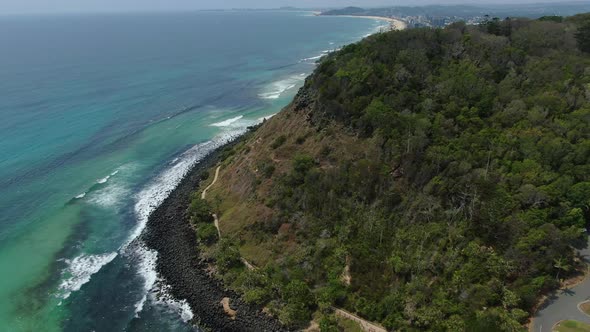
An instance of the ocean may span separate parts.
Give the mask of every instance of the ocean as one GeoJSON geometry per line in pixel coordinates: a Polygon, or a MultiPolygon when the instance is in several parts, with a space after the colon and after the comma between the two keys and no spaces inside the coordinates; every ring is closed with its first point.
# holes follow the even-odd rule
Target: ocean
{"type": "Polygon", "coordinates": [[[0,331],[198,331],[187,322],[193,315],[185,301],[167,296],[165,280],[160,280],[153,269],[158,254],[132,243],[142,232],[150,212],[161,203],[191,167],[206,154],[288,104],[322,55],[377,31],[385,23],[373,20],[338,17],[318,17],[306,12],[280,11],[212,11],[190,13],[27,16],[0,16],[0,331]]]}

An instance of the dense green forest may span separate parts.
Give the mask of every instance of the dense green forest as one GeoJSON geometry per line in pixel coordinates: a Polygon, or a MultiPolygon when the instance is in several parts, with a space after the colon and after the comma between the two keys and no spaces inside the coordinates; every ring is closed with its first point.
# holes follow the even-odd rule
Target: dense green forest
{"type": "Polygon", "coordinates": [[[576,272],[575,247],[586,242],[585,228],[590,216],[590,14],[567,18],[547,17],[537,20],[514,19],[492,20],[478,27],[457,23],[444,29],[416,29],[377,34],[325,57],[289,107],[228,152],[218,189],[209,203],[194,198],[193,219],[202,232],[202,247],[217,263],[225,282],[243,293],[245,300],[264,305],[284,323],[293,327],[305,327],[313,317],[325,332],[340,329],[330,307],[342,307],[390,329],[406,331],[521,331],[542,295],[558,286],[559,280],[576,272]],[[206,212],[214,209],[221,217],[223,240],[219,241],[206,212]],[[240,255],[257,262],[258,269],[252,271],[241,266],[240,255]],[[267,256],[251,248],[268,248],[267,256]]]}

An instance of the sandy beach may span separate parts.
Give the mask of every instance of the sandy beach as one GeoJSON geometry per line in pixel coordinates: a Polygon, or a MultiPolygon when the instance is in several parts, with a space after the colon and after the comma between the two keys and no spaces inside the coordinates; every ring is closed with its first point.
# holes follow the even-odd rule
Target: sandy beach
{"type": "Polygon", "coordinates": [[[347,17],[354,18],[358,18],[371,19],[385,21],[390,23],[392,30],[403,30],[407,28],[407,23],[401,20],[402,19],[384,17],[376,16],[368,16],[346,15],[328,15],[331,16],[347,17]]]}

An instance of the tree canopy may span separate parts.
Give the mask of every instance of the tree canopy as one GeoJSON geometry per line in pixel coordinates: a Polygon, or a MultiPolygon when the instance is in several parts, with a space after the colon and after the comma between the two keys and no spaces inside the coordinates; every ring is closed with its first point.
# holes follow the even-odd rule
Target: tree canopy
{"type": "MultiPolygon", "coordinates": [[[[305,139],[284,137],[282,133],[264,133],[252,146],[265,139],[273,153],[296,154],[287,170],[278,166],[270,174],[243,171],[244,160],[255,158],[253,149],[238,155],[231,163],[239,165],[242,177],[256,177],[247,203],[254,209],[272,209],[272,217],[253,219],[246,235],[240,234],[242,243],[285,245],[289,250],[274,254],[276,258],[260,269],[256,283],[246,283],[243,276],[232,279],[248,295],[279,310],[279,318],[293,326],[303,326],[315,309],[324,314],[331,305],[343,307],[390,329],[448,331],[520,331],[541,296],[558,285],[559,280],[576,271],[574,247],[585,239],[585,229],[590,219],[590,58],[587,54],[590,15],[569,18],[517,19],[494,20],[476,27],[457,23],[443,29],[415,29],[374,35],[324,58],[296,98],[291,113],[309,110],[308,121],[313,130],[305,139]],[[327,128],[333,122],[348,128],[355,141],[344,147],[327,128]],[[256,193],[267,182],[271,198],[256,193]],[[345,269],[350,272],[350,284],[342,280],[345,269]]],[[[322,320],[322,327],[329,330],[337,323],[327,318],[322,320]]],[[[293,121],[287,115],[269,121],[293,121]]],[[[252,214],[244,213],[233,218],[247,218],[252,214]]]]}

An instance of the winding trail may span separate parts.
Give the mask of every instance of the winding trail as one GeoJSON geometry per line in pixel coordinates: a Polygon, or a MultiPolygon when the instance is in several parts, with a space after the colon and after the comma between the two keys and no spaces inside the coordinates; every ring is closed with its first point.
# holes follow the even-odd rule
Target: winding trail
{"type": "Polygon", "coordinates": [[[201,199],[205,199],[206,197],[207,192],[217,181],[221,167],[222,166],[218,166],[215,172],[214,178],[211,184],[208,185],[203,191],[201,195],[201,199]]]}
{"type": "MultiPolygon", "coordinates": [[[[550,294],[545,302],[535,315],[534,317],[531,331],[538,332],[551,332],[555,324],[563,320],[575,320],[590,324],[590,317],[581,311],[578,306],[581,303],[590,300],[590,278],[586,277],[582,282],[573,287],[564,289],[560,289],[550,294]]],[[[583,261],[590,265],[590,237],[587,247],[577,252],[583,261]]]]}
{"type": "Polygon", "coordinates": [[[362,330],[366,332],[388,332],[385,328],[381,326],[363,319],[356,315],[342,309],[336,308],[337,307],[332,307],[336,315],[349,319],[359,324],[362,330]]]}
{"type": "MultiPolygon", "coordinates": [[[[206,199],[206,196],[207,192],[217,181],[221,167],[222,166],[218,166],[215,172],[214,178],[211,184],[208,185],[203,191],[201,195],[201,199],[206,199]]],[[[221,234],[219,224],[219,220],[216,214],[212,214],[212,215],[214,219],[214,226],[216,227],[218,234],[219,239],[221,239],[221,234]]]]}
{"type": "MultiPolygon", "coordinates": [[[[211,276],[208,264],[202,260],[197,242],[197,235],[188,218],[187,209],[199,185],[202,181],[202,174],[213,169],[217,166],[223,151],[221,147],[205,157],[191,169],[169,196],[149,217],[146,225],[146,229],[141,238],[147,247],[157,252],[156,271],[169,286],[168,290],[173,298],[186,300],[191,310],[195,314],[190,323],[216,331],[235,332],[263,332],[287,331],[276,318],[272,318],[262,311],[260,307],[246,303],[240,295],[229,289],[218,279],[211,276]],[[220,302],[225,297],[230,298],[230,309],[236,311],[235,319],[226,313],[220,302]]],[[[233,141],[225,146],[234,147],[240,141],[233,141]]],[[[220,176],[217,182],[222,181],[220,176]]]]}
{"type": "MultiPolygon", "coordinates": [[[[381,326],[363,319],[358,316],[339,308],[333,307],[334,312],[338,315],[354,321],[358,323],[365,332],[387,332],[387,330],[381,326]]],[[[218,179],[221,166],[218,166],[216,169],[214,178],[212,182],[204,189],[201,195],[201,199],[206,199],[207,191],[216,183],[218,179]]],[[[225,297],[222,302],[222,303],[227,314],[233,317],[232,319],[235,319],[235,312],[229,306],[229,300],[225,297]]],[[[246,267],[250,270],[255,270],[258,268],[247,261],[245,258],[241,257],[241,260],[246,267]]],[[[219,220],[216,214],[213,214],[214,219],[214,223],[218,233],[219,238],[221,239],[221,234],[219,226],[219,220]]],[[[349,275],[348,265],[347,263],[347,270],[349,275]]]]}

